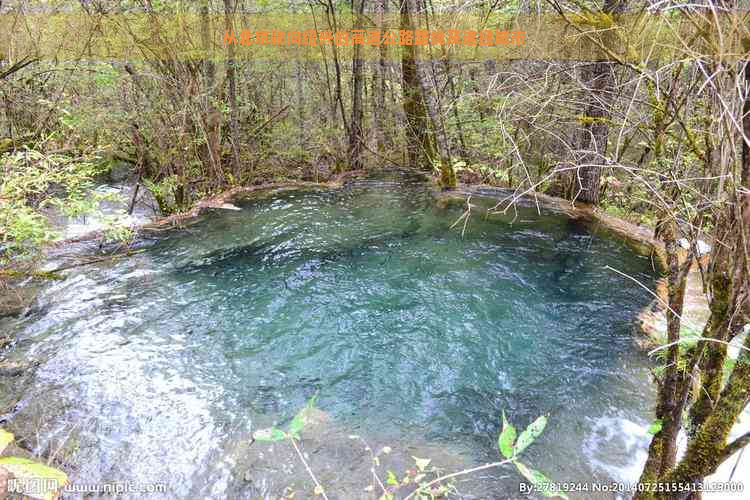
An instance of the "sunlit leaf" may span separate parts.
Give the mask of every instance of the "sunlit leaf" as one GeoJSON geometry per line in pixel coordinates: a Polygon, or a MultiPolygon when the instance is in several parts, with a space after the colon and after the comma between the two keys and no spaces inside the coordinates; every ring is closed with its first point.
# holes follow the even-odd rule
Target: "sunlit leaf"
{"type": "Polygon", "coordinates": [[[387,473],[386,484],[396,486],[400,483],[399,482],[395,474],[390,470],[388,470],[387,473]]]}
{"type": "Polygon", "coordinates": [[[289,426],[289,434],[296,436],[298,436],[299,433],[304,427],[307,422],[307,418],[306,414],[308,410],[306,408],[302,410],[294,417],[289,426]]]}
{"type": "Polygon", "coordinates": [[[14,441],[14,435],[11,433],[0,428],[0,453],[2,453],[7,446],[14,441]]]}
{"type": "Polygon", "coordinates": [[[515,446],[515,453],[518,455],[522,453],[529,445],[533,443],[538,436],[542,433],[547,423],[547,416],[540,416],[525,429],[519,436],[515,446]]]}
{"type": "Polygon", "coordinates": [[[552,484],[551,480],[538,470],[532,469],[524,465],[523,463],[516,461],[515,464],[519,472],[525,479],[535,487],[537,492],[544,496],[549,498],[556,497],[562,498],[567,500],[568,498],[567,494],[561,491],[552,491],[551,484],[552,484]]]}
{"type": "Polygon", "coordinates": [[[284,440],[288,437],[288,434],[281,430],[275,427],[263,429],[253,432],[253,439],[260,442],[272,442],[284,440]]]}
{"type": "Polygon", "coordinates": [[[661,431],[662,427],[662,419],[658,419],[653,422],[650,425],[647,430],[648,433],[654,435],[661,431]]]}
{"type": "Polygon", "coordinates": [[[415,463],[419,471],[424,471],[429,465],[431,461],[431,459],[424,459],[416,457],[412,457],[415,461],[415,463]]]}
{"type": "Polygon", "coordinates": [[[16,478],[22,481],[40,481],[50,486],[49,490],[36,493],[26,493],[28,497],[45,500],[52,500],[58,497],[59,491],[69,482],[66,474],[59,470],[33,461],[28,459],[17,457],[2,457],[0,460],[0,467],[6,470],[16,478]]]}
{"type": "Polygon", "coordinates": [[[498,438],[498,446],[501,453],[504,457],[510,459],[514,453],[513,444],[516,438],[516,429],[508,422],[503,411],[502,417],[503,425],[502,430],[498,438]]]}
{"type": "Polygon", "coordinates": [[[309,421],[309,415],[311,410],[315,408],[315,403],[318,395],[314,395],[307,403],[305,407],[297,413],[290,424],[288,433],[294,437],[299,437],[299,433],[309,421]]]}

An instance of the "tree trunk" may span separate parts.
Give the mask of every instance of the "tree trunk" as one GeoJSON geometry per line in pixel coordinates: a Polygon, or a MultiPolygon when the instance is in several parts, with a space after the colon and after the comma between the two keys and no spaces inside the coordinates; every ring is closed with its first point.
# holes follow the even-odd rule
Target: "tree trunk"
{"type": "MultiPolygon", "coordinates": [[[[412,72],[410,84],[416,84],[417,100],[421,100],[434,136],[435,150],[427,157],[431,166],[435,161],[439,161],[440,183],[444,189],[456,188],[456,176],[453,169],[450,151],[440,112],[440,108],[431,84],[428,74],[427,63],[418,57],[417,46],[406,46],[411,49],[404,68],[405,73],[407,68],[412,72]]],[[[410,28],[405,29],[413,29],[414,23],[411,16],[416,16],[418,9],[416,0],[406,0],[402,5],[406,6],[406,15],[402,17],[402,25],[405,16],[410,28]]]]}
{"type": "Polygon", "coordinates": [[[467,148],[460,116],[458,110],[458,103],[459,97],[453,76],[453,67],[443,45],[440,47],[443,48],[443,57],[444,67],[446,74],[447,82],[451,92],[451,111],[454,119],[458,141],[458,152],[455,147],[453,150],[457,157],[461,157],[467,155],[467,148]]]}
{"type": "Polygon", "coordinates": [[[298,117],[298,129],[299,139],[300,155],[304,155],[305,139],[305,114],[304,103],[303,80],[302,62],[299,58],[295,60],[296,84],[297,111],[298,117]]]}
{"type": "MultiPolygon", "coordinates": [[[[407,164],[412,168],[432,168],[431,162],[435,155],[435,147],[429,131],[429,122],[417,70],[416,47],[411,45],[403,45],[399,47],[402,52],[402,76],[403,106],[406,123],[406,134],[407,164]]],[[[402,0],[400,7],[402,30],[413,30],[412,22],[409,14],[411,9],[409,0],[402,0]]]]}
{"type": "MultiPolygon", "coordinates": [[[[355,170],[363,168],[362,155],[363,146],[364,142],[362,126],[363,116],[364,61],[361,56],[362,46],[354,43],[353,50],[352,70],[353,76],[352,105],[351,119],[349,126],[349,148],[348,152],[350,167],[355,170]]],[[[352,0],[352,9],[355,15],[354,30],[362,30],[362,18],[364,10],[364,4],[365,0],[352,0]]]]}
{"type": "Polygon", "coordinates": [[[583,69],[584,80],[589,94],[587,98],[588,102],[585,107],[582,115],[579,119],[582,125],[576,146],[580,153],[576,158],[578,167],[576,183],[573,188],[572,198],[578,201],[598,205],[600,201],[600,182],[602,165],[607,146],[609,122],[611,94],[613,87],[612,65],[606,61],[598,61],[583,69]]]}
{"type": "MultiPolygon", "coordinates": [[[[693,377],[697,378],[696,401],[690,409],[687,448],[681,460],[675,465],[675,450],[669,439],[676,431],[668,432],[669,436],[662,436],[664,429],[653,437],[641,482],[688,485],[699,485],[733,454],[750,443],[750,433],[746,433],[732,442],[727,443],[732,428],[750,400],[750,336],[746,340],[726,383],[722,385],[724,364],[727,354],[726,345],[720,342],[730,342],[739,334],[750,319],[750,278],[746,260],[750,247],[747,234],[750,223],[750,193],[740,188],[750,186],[750,95],[745,95],[743,105],[741,158],[733,179],[739,179],[738,187],[731,190],[731,198],[723,204],[724,212],[718,217],[706,280],[711,314],[701,336],[718,342],[700,341],[679,360],[683,365],[679,370],[680,381],[673,383],[676,395],[660,392],[657,413],[675,403],[670,416],[670,425],[678,430],[684,404],[679,398],[683,397],[693,377]]],[[[700,493],[684,492],[639,492],[635,497],[639,500],[662,498],[677,499],[700,498],[700,493]]],[[[670,352],[666,366],[674,365],[665,379],[678,378],[677,357],[670,352]]],[[[746,64],[744,70],[745,88],[750,88],[750,64],[746,64]]],[[[670,342],[675,336],[670,332],[670,342]]]]}
{"type": "Polygon", "coordinates": [[[205,0],[201,7],[201,38],[203,47],[209,52],[207,57],[202,62],[202,76],[203,86],[201,98],[202,106],[200,119],[202,123],[206,141],[205,155],[203,162],[210,171],[215,172],[211,177],[215,179],[223,178],[221,171],[220,153],[221,149],[221,120],[216,119],[219,114],[214,105],[214,90],[216,75],[216,67],[211,58],[213,51],[213,45],[211,35],[211,19],[209,15],[209,1],[205,0]]]}
{"type": "MultiPolygon", "coordinates": [[[[228,85],[229,125],[230,139],[232,155],[232,170],[235,183],[241,181],[241,169],[239,145],[240,144],[239,129],[238,104],[237,99],[235,50],[234,45],[228,44],[228,57],[226,70],[226,74],[228,85]]],[[[234,10],[232,0],[224,0],[225,14],[225,30],[233,30],[233,19],[234,10]]]]}
{"type": "MultiPolygon", "coordinates": [[[[576,147],[579,152],[575,159],[578,166],[577,177],[572,190],[572,199],[597,206],[600,201],[600,184],[601,174],[607,147],[610,112],[612,108],[614,87],[614,75],[613,64],[606,60],[597,60],[586,66],[582,72],[582,79],[586,85],[587,101],[582,111],[580,119],[582,126],[579,132],[576,147]]],[[[610,15],[623,11],[625,0],[605,0],[602,12],[610,15]]]]}
{"type": "MultiPolygon", "coordinates": [[[[385,108],[386,102],[386,82],[387,68],[386,64],[387,52],[387,47],[381,43],[379,47],[379,57],[375,67],[375,75],[373,88],[374,104],[373,108],[374,122],[374,131],[376,135],[376,148],[379,154],[384,152],[386,148],[386,131],[385,120],[386,112],[385,108]]],[[[384,30],[384,18],[387,8],[387,0],[376,0],[375,8],[377,17],[378,29],[384,30]]]]}

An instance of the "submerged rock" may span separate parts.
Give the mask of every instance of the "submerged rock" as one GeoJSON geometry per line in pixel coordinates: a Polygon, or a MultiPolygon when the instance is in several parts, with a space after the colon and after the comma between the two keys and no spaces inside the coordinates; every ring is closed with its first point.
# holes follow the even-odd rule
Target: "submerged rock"
{"type": "MultiPolygon", "coordinates": [[[[289,438],[270,442],[255,441],[251,438],[242,441],[231,454],[234,459],[234,479],[227,493],[234,497],[267,498],[312,498],[316,486],[310,475],[311,470],[330,499],[351,499],[380,498],[383,492],[373,474],[385,485],[390,470],[398,479],[417,475],[416,459],[427,459],[436,472],[447,473],[461,470],[469,466],[472,461],[459,452],[436,443],[399,440],[391,441],[382,436],[356,435],[321,410],[311,409],[296,448],[289,438]]],[[[472,478],[465,478],[470,482],[464,482],[460,489],[474,489],[481,483],[472,484],[472,478]]],[[[398,491],[405,496],[416,486],[410,484],[401,487],[398,491]]]]}
{"type": "Polygon", "coordinates": [[[20,361],[0,361],[0,376],[11,377],[19,376],[34,366],[34,363],[30,362],[20,361]]]}
{"type": "Polygon", "coordinates": [[[0,286],[0,318],[11,316],[17,316],[23,313],[26,309],[32,305],[39,291],[39,287],[34,285],[30,285],[15,287],[6,287],[0,286]]]}
{"type": "Polygon", "coordinates": [[[217,207],[218,208],[228,210],[239,211],[242,209],[241,208],[233,204],[229,203],[224,203],[217,207]]]}

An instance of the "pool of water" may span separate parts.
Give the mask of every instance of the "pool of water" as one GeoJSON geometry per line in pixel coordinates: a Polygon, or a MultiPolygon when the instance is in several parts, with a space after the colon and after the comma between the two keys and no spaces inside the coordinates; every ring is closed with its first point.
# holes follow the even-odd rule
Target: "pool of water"
{"type": "MultiPolygon", "coordinates": [[[[496,440],[502,410],[521,427],[542,413],[550,416],[548,430],[527,452],[527,462],[559,481],[635,481],[648,437],[645,431],[653,399],[646,357],[635,347],[634,315],[651,300],[644,289],[604,266],[611,266],[651,286],[655,276],[649,259],[635,253],[620,240],[548,208],[519,207],[518,213],[486,218],[477,206],[466,227],[450,227],[462,213],[461,205],[442,203],[422,181],[394,174],[387,178],[356,180],[339,189],[282,190],[235,201],[240,211],[218,210],[207,213],[186,227],[152,235],[145,251],[130,258],[77,268],[68,278],[45,289],[36,308],[25,317],[0,323],[19,339],[8,356],[35,360],[39,366],[25,377],[0,378],[0,411],[7,411],[5,425],[31,436],[29,444],[42,454],[58,447],[72,478],[82,482],[116,481],[163,482],[169,486],[165,498],[254,498],[247,488],[263,479],[243,467],[242,446],[254,429],[286,421],[313,396],[342,434],[353,433],[396,448],[405,443],[417,450],[438,449],[457,458],[452,465],[465,467],[497,459],[496,440]]],[[[461,493],[468,498],[504,498],[518,494],[518,477],[511,468],[483,473],[480,484],[467,484],[461,493]]],[[[343,470],[346,454],[326,452],[323,445],[315,454],[331,470],[343,470]]],[[[335,498],[337,475],[332,473],[327,488],[335,498]]],[[[280,493],[279,479],[261,494],[280,493]]],[[[472,202],[487,205],[492,202],[473,197],[472,202]]]]}

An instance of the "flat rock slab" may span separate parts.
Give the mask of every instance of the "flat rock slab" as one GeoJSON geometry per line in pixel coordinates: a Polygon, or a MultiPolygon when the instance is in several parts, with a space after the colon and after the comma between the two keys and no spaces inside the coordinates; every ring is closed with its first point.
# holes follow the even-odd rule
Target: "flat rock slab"
{"type": "MultiPolygon", "coordinates": [[[[430,459],[430,467],[434,466],[444,474],[464,469],[473,465],[461,454],[438,444],[407,442],[402,441],[387,443],[369,436],[363,438],[349,433],[346,428],[332,420],[324,411],[313,410],[312,418],[301,432],[301,438],[297,443],[300,452],[330,500],[377,499],[383,495],[383,490],[373,475],[373,469],[384,486],[390,470],[400,479],[418,474],[414,457],[430,459]]],[[[232,454],[235,463],[234,480],[228,493],[239,498],[323,498],[314,495],[315,484],[291,441],[262,442],[249,440],[238,443],[232,454]]],[[[401,498],[413,490],[413,484],[399,488],[397,498],[401,498]]],[[[462,483],[462,487],[469,487],[469,483],[462,483]]]]}

